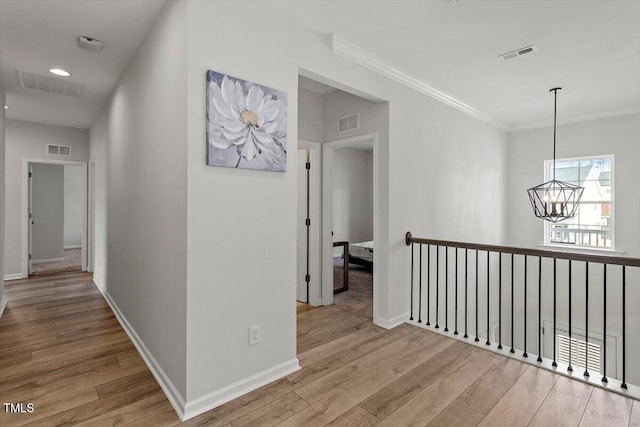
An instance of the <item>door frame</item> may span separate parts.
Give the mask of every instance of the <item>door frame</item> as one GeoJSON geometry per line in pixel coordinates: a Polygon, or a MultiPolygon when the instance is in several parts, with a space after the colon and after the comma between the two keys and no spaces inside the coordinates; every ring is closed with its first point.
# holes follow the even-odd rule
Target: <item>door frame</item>
{"type": "Polygon", "coordinates": [[[29,175],[30,165],[34,163],[45,164],[81,166],[83,169],[83,215],[81,239],[82,248],[81,265],[81,271],[87,271],[88,235],[88,173],[87,162],[64,160],[58,160],[34,158],[23,158],[22,179],[22,278],[28,278],[31,272],[29,257],[31,236],[29,224],[29,200],[31,196],[29,175]]]}
{"type": "Polygon", "coordinates": [[[376,317],[376,300],[377,290],[381,284],[379,280],[375,280],[378,275],[380,253],[375,249],[378,245],[376,241],[382,235],[380,225],[380,215],[378,203],[380,199],[380,192],[378,162],[379,151],[378,142],[378,132],[372,132],[366,134],[332,141],[323,144],[323,161],[322,216],[323,220],[322,245],[322,305],[329,305],[333,303],[333,238],[331,234],[333,227],[333,182],[334,150],[360,144],[364,142],[372,141],[373,145],[373,231],[374,238],[373,287],[373,294],[374,320],[376,317]]]}
{"type": "Polygon", "coordinates": [[[321,258],[322,252],[321,239],[322,219],[321,208],[322,156],[321,143],[308,140],[298,139],[298,149],[308,149],[311,166],[309,178],[310,178],[310,194],[308,195],[310,203],[309,215],[311,222],[309,244],[309,258],[310,262],[309,271],[310,276],[309,291],[309,296],[308,300],[310,305],[315,306],[323,305],[322,290],[322,277],[321,258]]]}

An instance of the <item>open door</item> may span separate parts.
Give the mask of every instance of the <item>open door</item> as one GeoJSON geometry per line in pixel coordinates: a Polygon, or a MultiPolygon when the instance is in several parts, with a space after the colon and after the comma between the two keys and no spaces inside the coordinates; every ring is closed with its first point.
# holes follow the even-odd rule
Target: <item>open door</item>
{"type": "Polygon", "coordinates": [[[308,302],[310,276],[309,271],[310,260],[309,257],[309,234],[310,230],[309,215],[309,170],[307,166],[309,163],[309,151],[306,149],[298,149],[298,161],[297,174],[298,178],[297,227],[297,300],[301,302],[308,302]]]}
{"type": "Polygon", "coordinates": [[[33,227],[34,223],[33,218],[33,164],[29,162],[28,167],[28,275],[31,275],[32,271],[32,260],[33,234],[33,227]]]}

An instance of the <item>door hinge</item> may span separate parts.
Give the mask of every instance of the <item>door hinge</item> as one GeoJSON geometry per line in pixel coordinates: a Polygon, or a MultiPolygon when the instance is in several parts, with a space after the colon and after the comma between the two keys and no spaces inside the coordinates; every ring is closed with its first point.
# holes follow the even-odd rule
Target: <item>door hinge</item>
{"type": "Polygon", "coordinates": [[[33,259],[32,258],[32,256],[30,253],[29,255],[29,260],[33,259]]]}
{"type": "Polygon", "coordinates": [[[310,281],[310,275],[306,274],[308,275],[305,275],[305,280],[308,284],[310,281]]]}
{"type": "Polygon", "coordinates": [[[29,219],[32,219],[32,214],[30,211],[29,215],[29,219]]]}
{"type": "Polygon", "coordinates": [[[32,178],[32,173],[30,170],[28,176],[30,178],[32,178]]]}
{"type": "Polygon", "coordinates": [[[311,168],[311,163],[309,162],[307,162],[305,166],[307,170],[310,170],[311,168]]]}
{"type": "Polygon", "coordinates": [[[310,226],[311,225],[311,221],[310,218],[306,218],[305,222],[306,226],[310,226]]]}

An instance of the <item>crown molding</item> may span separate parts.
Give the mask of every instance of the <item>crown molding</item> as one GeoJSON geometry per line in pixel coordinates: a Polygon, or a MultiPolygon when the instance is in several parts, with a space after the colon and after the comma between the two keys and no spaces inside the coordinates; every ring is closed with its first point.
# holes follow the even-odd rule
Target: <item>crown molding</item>
{"type": "MultiPolygon", "coordinates": [[[[640,113],[640,108],[634,108],[615,110],[584,115],[557,121],[557,125],[563,125],[576,123],[590,121],[615,117],[640,113]]],[[[508,132],[514,132],[530,130],[549,127],[553,127],[553,120],[512,126],[507,129],[508,132]]]]}
{"type": "Polygon", "coordinates": [[[481,121],[501,130],[506,130],[507,126],[493,119],[489,116],[481,112],[472,106],[432,86],[428,83],[402,70],[367,51],[333,34],[331,35],[332,46],[332,51],[337,54],[360,65],[394,80],[467,114],[481,121]]]}

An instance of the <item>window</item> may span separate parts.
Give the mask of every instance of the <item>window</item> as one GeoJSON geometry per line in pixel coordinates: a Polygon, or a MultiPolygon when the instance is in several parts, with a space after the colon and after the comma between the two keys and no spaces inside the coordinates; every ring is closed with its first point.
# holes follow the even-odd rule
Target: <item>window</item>
{"type": "MultiPolygon", "coordinates": [[[[574,217],[554,224],[545,222],[545,244],[567,244],[581,247],[614,249],[613,224],[613,156],[594,157],[556,160],[555,179],[577,185],[582,186],[584,190],[578,209],[574,217]]],[[[553,161],[549,160],[545,162],[545,181],[553,180],[553,161]]]]}

